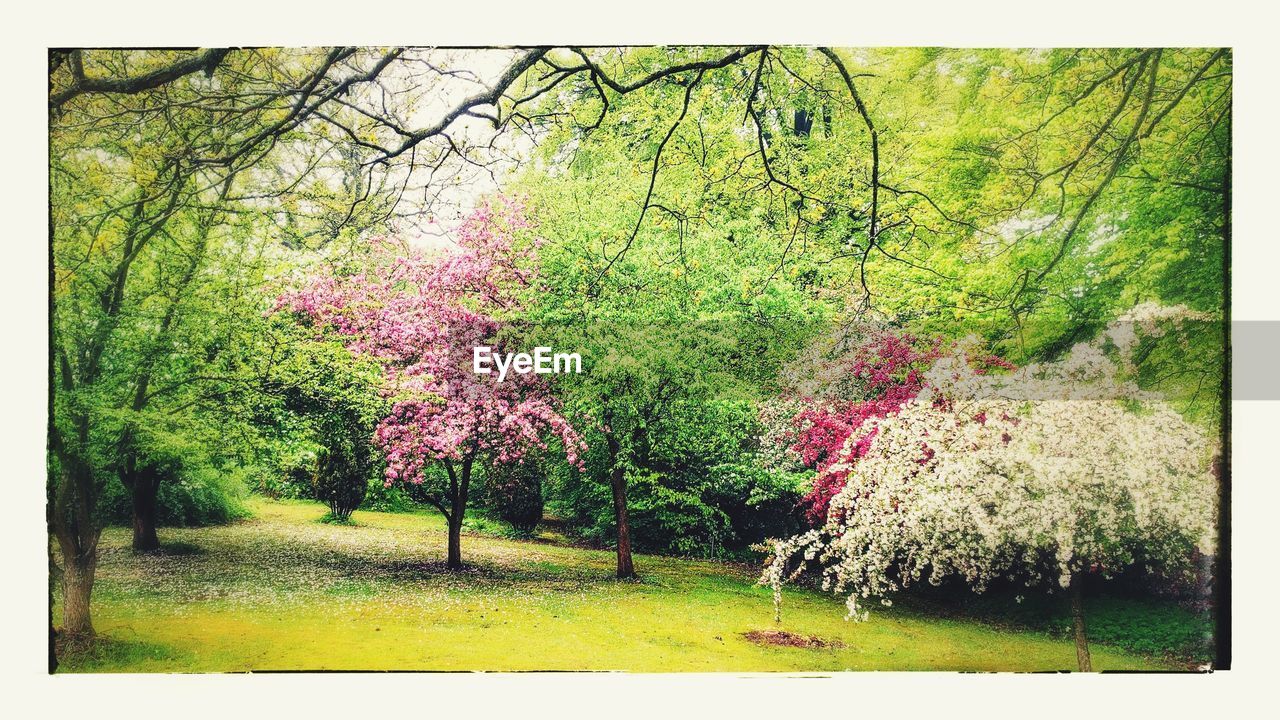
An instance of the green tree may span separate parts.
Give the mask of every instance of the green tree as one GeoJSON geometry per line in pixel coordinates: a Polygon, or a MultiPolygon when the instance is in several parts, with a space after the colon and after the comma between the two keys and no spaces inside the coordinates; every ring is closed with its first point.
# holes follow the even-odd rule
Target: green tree
{"type": "Polygon", "coordinates": [[[287,327],[289,320],[281,318],[281,337],[287,339],[273,363],[264,391],[280,397],[283,408],[301,421],[300,435],[317,448],[310,485],[314,497],[328,504],[332,518],[345,523],[364,500],[379,463],[379,455],[373,444],[373,434],[378,422],[387,412],[390,404],[379,394],[383,384],[379,365],[365,358],[355,356],[339,342],[309,339],[296,328],[287,327]]]}
{"type": "MultiPolygon", "coordinates": [[[[247,396],[256,391],[259,369],[251,352],[263,308],[260,287],[275,259],[270,253],[272,216],[263,212],[264,202],[296,191],[320,199],[334,196],[322,183],[305,185],[289,164],[302,161],[302,179],[331,159],[326,145],[311,143],[312,150],[266,156],[278,144],[300,139],[299,114],[287,110],[314,92],[333,94],[357,81],[323,82],[348,53],[266,51],[189,53],[80,50],[50,53],[50,121],[52,300],[50,409],[51,495],[49,522],[62,556],[63,631],[71,636],[93,634],[89,608],[100,532],[96,502],[108,477],[118,477],[133,495],[136,550],[156,548],[155,493],[174,465],[161,461],[160,430],[214,424],[228,437],[251,432],[247,396]]],[[[324,213],[317,209],[310,223],[326,224],[324,213]]]]}

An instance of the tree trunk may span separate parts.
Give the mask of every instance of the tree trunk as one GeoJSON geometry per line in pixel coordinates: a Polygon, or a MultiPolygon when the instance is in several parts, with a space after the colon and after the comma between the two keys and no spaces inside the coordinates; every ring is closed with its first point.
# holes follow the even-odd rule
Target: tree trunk
{"type": "Polygon", "coordinates": [[[448,519],[448,549],[447,568],[450,570],[461,570],[463,566],[461,557],[460,546],[460,536],[462,521],[462,515],[456,509],[450,515],[448,519]]]}
{"type": "Polygon", "coordinates": [[[51,510],[51,519],[62,559],[63,625],[60,632],[67,637],[90,637],[95,633],[91,621],[90,603],[97,562],[97,547],[100,531],[93,519],[94,499],[93,477],[88,467],[75,456],[66,452],[60,437],[55,431],[51,436],[62,467],[51,510]]]}
{"type": "Polygon", "coordinates": [[[811,133],[813,122],[813,116],[808,113],[805,109],[798,108],[794,110],[794,121],[793,128],[795,136],[803,138],[808,138],[811,133]]]}
{"type": "Polygon", "coordinates": [[[631,554],[631,543],[627,505],[625,469],[615,463],[611,476],[610,484],[612,492],[617,530],[617,578],[622,579],[628,579],[636,577],[631,554]]]}
{"type": "Polygon", "coordinates": [[[1079,670],[1083,672],[1091,672],[1092,670],[1085,625],[1083,603],[1083,591],[1084,577],[1082,573],[1076,573],[1072,576],[1070,590],[1075,644],[1079,670]]]}
{"type": "Polygon", "coordinates": [[[450,512],[447,517],[448,525],[448,546],[447,569],[452,570],[461,570],[463,566],[460,547],[461,535],[461,529],[465,514],[469,488],[470,477],[474,458],[469,456],[463,462],[460,470],[456,475],[452,464],[446,461],[446,467],[451,479],[451,485],[450,512]]]}
{"type": "MultiPolygon", "coordinates": [[[[614,507],[617,541],[617,559],[616,576],[620,579],[631,579],[636,577],[631,552],[631,542],[627,508],[626,479],[626,469],[621,462],[622,447],[612,428],[605,433],[610,472],[609,480],[614,507]]],[[[614,418],[606,405],[604,416],[606,425],[612,427],[614,418]]],[[[642,436],[643,431],[639,426],[632,431],[633,441],[638,441],[642,436]]]]}
{"type": "Polygon", "coordinates": [[[135,477],[131,484],[133,537],[132,548],[135,552],[147,552],[156,550],[160,547],[156,530],[156,510],[158,487],[158,482],[154,482],[144,473],[142,477],[135,477]]]}
{"type": "Polygon", "coordinates": [[[96,552],[87,554],[64,553],[62,584],[63,590],[63,622],[62,631],[64,635],[74,637],[92,637],[94,633],[91,619],[90,604],[96,566],[96,552]]]}

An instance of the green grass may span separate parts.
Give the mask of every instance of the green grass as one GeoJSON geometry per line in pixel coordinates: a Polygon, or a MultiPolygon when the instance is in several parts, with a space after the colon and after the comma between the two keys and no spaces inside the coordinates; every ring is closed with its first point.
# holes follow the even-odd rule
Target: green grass
{"type": "MultiPolygon", "coordinates": [[[[624,670],[628,671],[1065,670],[1075,667],[1074,646],[1045,632],[1008,630],[961,617],[936,617],[918,609],[883,609],[865,623],[846,622],[840,599],[799,588],[786,590],[782,630],[836,642],[841,648],[762,647],[741,637],[745,631],[774,629],[770,590],[756,586],[754,569],[713,562],[645,556],[635,558],[642,580],[623,583],[612,578],[613,553],[555,544],[546,538],[523,541],[475,535],[463,538],[464,573],[447,573],[443,566],[445,527],[436,514],[357,512],[352,526],[317,523],[326,510],[316,503],[252,501],[253,518],[221,527],[161,530],[168,551],[140,557],[130,552],[127,531],[113,528],[104,533],[93,608],[95,627],[106,640],[90,651],[63,658],[62,670],[92,672],[189,672],[289,670],[624,670]]],[[[1170,669],[1174,665],[1118,649],[1093,646],[1094,669],[1170,669]]]]}

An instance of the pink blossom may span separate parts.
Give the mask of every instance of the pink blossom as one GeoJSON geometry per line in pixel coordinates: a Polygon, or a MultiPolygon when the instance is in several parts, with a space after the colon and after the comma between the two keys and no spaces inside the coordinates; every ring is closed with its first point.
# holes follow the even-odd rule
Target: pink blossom
{"type": "Polygon", "coordinates": [[[545,382],[533,375],[514,375],[499,383],[494,375],[476,375],[469,366],[474,346],[491,344],[502,323],[494,316],[518,310],[520,292],[535,277],[537,241],[517,244],[517,234],[533,227],[519,202],[508,200],[478,207],[458,230],[458,251],[432,258],[420,252],[400,250],[391,242],[375,241],[371,265],[362,272],[344,276],[324,275],[312,279],[301,289],[281,296],[275,310],[294,312],[319,330],[340,336],[351,350],[381,362],[393,408],[376,428],[373,442],[387,454],[386,482],[423,482],[423,470],[432,462],[487,454],[494,463],[518,461],[533,449],[545,448],[548,435],[558,437],[571,464],[580,465],[585,444],[560,411],[545,382]]]}

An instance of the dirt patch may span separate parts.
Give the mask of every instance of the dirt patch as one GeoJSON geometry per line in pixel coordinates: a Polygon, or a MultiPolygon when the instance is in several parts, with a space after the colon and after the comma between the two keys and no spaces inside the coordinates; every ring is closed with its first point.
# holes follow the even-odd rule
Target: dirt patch
{"type": "Polygon", "coordinates": [[[836,649],[845,647],[844,643],[837,640],[829,640],[820,638],[816,636],[804,636],[784,631],[772,630],[742,632],[743,637],[757,644],[766,645],[817,649],[821,648],[828,649],[836,649]]]}

